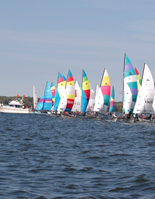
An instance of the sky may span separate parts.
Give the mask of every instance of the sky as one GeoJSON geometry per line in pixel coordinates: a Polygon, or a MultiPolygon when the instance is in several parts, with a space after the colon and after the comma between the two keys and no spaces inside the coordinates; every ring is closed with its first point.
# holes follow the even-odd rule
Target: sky
{"type": "Polygon", "coordinates": [[[123,76],[124,53],[126,53],[135,68],[136,66],[141,76],[143,69],[144,63],[147,63],[154,77],[155,77],[155,65],[154,61],[155,53],[155,11],[154,13],[155,4],[155,0],[100,0],[1,0],[0,5],[0,96],[15,96],[16,94],[30,96],[32,97],[32,87],[34,84],[39,98],[44,92],[47,81],[52,82],[57,85],[58,72],[67,77],[68,71],[70,69],[75,80],[82,81],[82,69],[84,69],[92,86],[95,90],[96,84],[100,84],[104,68],[106,68],[110,77],[111,85],[115,86],[115,101],[122,101],[123,76]]]}

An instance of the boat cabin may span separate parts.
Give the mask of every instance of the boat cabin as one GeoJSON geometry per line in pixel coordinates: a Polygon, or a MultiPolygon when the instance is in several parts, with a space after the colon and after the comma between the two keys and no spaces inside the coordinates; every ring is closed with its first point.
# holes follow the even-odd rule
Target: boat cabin
{"type": "Polygon", "coordinates": [[[9,103],[9,107],[21,108],[25,108],[25,105],[20,103],[21,102],[15,101],[14,100],[9,103]]]}

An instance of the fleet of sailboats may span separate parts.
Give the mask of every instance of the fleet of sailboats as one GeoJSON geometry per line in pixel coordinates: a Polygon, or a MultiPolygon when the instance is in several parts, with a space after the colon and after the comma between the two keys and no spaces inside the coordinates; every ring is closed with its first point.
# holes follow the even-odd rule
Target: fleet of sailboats
{"type": "MultiPolygon", "coordinates": [[[[34,109],[39,110],[44,110],[48,103],[48,111],[51,111],[51,113],[64,114],[65,112],[77,114],[85,115],[85,113],[91,113],[94,117],[99,115],[102,116],[111,115],[113,114],[115,94],[114,85],[111,89],[110,78],[107,69],[104,69],[102,78],[100,86],[96,85],[96,91],[94,92],[93,88],[92,88],[87,75],[83,69],[82,74],[82,82],[81,87],[77,80],[74,84],[74,79],[72,74],[70,70],[69,70],[67,79],[58,72],[58,80],[57,89],[55,89],[53,82],[51,85],[51,95],[49,100],[45,91],[36,108],[37,98],[35,94],[34,94],[34,109]]],[[[154,80],[151,72],[147,64],[144,64],[142,79],[141,78],[137,68],[134,68],[128,56],[124,54],[123,82],[123,109],[122,114],[126,115],[125,119],[129,119],[132,115],[149,114],[153,115],[155,112],[155,97],[154,80]]],[[[35,93],[35,89],[33,86],[33,94],[35,93]]],[[[47,91],[47,88],[44,90],[47,91]]],[[[123,116],[120,118],[123,119],[123,116]]]]}
{"type": "MultiPolygon", "coordinates": [[[[68,73],[67,80],[60,72],[58,73],[57,88],[52,81],[51,85],[47,81],[44,93],[38,103],[38,99],[35,87],[33,84],[33,110],[42,113],[47,112],[51,114],[60,115],[66,115],[71,114],[75,115],[90,116],[94,117],[99,116],[104,116],[113,115],[115,94],[114,86],[111,87],[110,78],[107,69],[105,68],[102,76],[100,85],[96,85],[96,90],[95,93],[90,83],[87,74],[83,69],[82,74],[82,84],[80,85],[78,81],[74,81],[74,78],[70,69],[68,73]]],[[[123,106],[121,119],[129,119],[133,116],[137,118],[141,121],[144,121],[139,116],[143,114],[149,114],[151,119],[153,114],[155,114],[155,93],[154,80],[151,72],[147,64],[144,64],[142,79],[137,69],[138,68],[134,68],[128,56],[124,54],[123,80],[123,106]]],[[[0,112],[4,112],[5,107],[0,106],[0,112]]]]}

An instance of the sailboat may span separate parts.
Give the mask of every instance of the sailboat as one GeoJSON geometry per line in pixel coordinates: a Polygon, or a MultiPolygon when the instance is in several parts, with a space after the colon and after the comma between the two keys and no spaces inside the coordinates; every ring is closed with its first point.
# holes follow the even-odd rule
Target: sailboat
{"type": "Polygon", "coordinates": [[[38,111],[42,111],[43,110],[44,100],[44,94],[43,94],[40,99],[37,105],[36,110],[38,111]]]}
{"type": "Polygon", "coordinates": [[[54,84],[55,83],[51,83],[51,87],[52,99],[52,106],[54,106],[55,99],[56,91],[54,84]]]}
{"type": "Polygon", "coordinates": [[[153,114],[154,112],[152,105],[154,100],[154,80],[151,72],[147,64],[144,64],[142,79],[142,85],[140,87],[138,94],[137,100],[135,105],[133,113],[134,112],[136,114],[153,114]]]}
{"type": "Polygon", "coordinates": [[[38,102],[38,99],[35,87],[33,84],[33,109],[35,110],[37,106],[38,102]]]}
{"type": "Polygon", "coordinates": [[[90,86],[88,78],[84,70],[82,72],[82,106],[81,110],[83,114],[85,114],[87,106],[89,101],[90,95],[90,86]]]}
{"type": "Polygon", "coordinates": [[[74,104],[72,108],[72,112],[78,112],[76,113],[81,112],[81,104],[82,100],[81,87],[79,83],[78,82],[77,80],[75,83],[75,97],[74,104]]]}
{"type": "Polygon", "coordinates": [[[124,89],[123,94],[124,92],[123,108],[123,112],[126,114],[133,113],[133,110],[136,102],[137,96],[137,76],[132,64],[130,60],[126,54],[124,56],[124,89]]]}
{"type": "Polygon", "coordinates": [[[72,108],[74,104],[75,96],[75,85],[74,81],[73,76],[70,70],[69,71],[67,80],[66,89],[67,99],[67,103],[65,111],[67,112],[71,112],[72,108]]]}
{"type": "Polygon", "coordinates": [[[100,87],[97,86],[96,89],[96,94],[95,101],[94,112],[96,112],[103,115],[106,115],[108,110],[110,99],[111,88],[110,83],[110,79],[108,73],[106,69],[104,69],[100,87]]]}
{"type": "Polygon", "coordinates": [[[94,111],[95,101],[95,94],[93,89],[91,85],[90,83],[90,97],[87,107],[86,112],[92,111],[90,112],[94,111]]]}
{"type": "Polygon", "coordinates": [[[114,105],[114,100],[115,96],[114,85],[112,88],[112,91],[110,103],[110,107],[109,111],[112,115],[113,111],[114,105]]]}
{"type": "Polygon", "coordinates": [[[44,111],[46,111],[51,110],[52,106],[52,97],[51,88],[49,82],[47,82],[44,95],[43,112],[44,111]]]}
{"type": "Polygon", "coordinates": [[[100,87],[97,85],[96,87],[95,102],[94,108],[94,112],[97,113],[105,114],[104,102],[104,98],[100,87]]]}
{"type": "Polygon", "coordinates": [[[66,85],[64,78],[61,74],[62,73],[58,73],[58,80],[56,93],[55,98],[54,106],[53,107],[53,111],[56,112],[58,108],[60,101],[61,98],[64,90],[65,88],[65,83],[66,85]]]}
{"type": "Polygon", "coordinates": [[[66,86],[62,95],[58,108],[58,113],[71,112],[74,102],[75,96],[75,88],[73,76],[70,70],[69,70],[67,79],[66,82],[67,80],[66,86]]]}
{"type": "Polygon", "coordinates": [[[137,76],[137,94],[139,91],[139,89],[142,81],[139,73],[137,69],[135,67],[135,71],[137,76]]]}

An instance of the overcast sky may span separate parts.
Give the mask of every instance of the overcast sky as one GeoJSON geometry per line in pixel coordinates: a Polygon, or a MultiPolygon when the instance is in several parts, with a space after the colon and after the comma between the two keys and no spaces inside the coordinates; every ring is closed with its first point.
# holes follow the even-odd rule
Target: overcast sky
{"type": "Polygon", "coordinates": [[[131,61],[133,66],[137,68],[141,76],[144,63],[147,63],[154,77],[155,75],[155,65],[154,61],[155,53],[155,1],[153,0],[58,0],[1,0],[0,3],[0,96],[14,96],[18,93],[20,95],[32,96],[32,86],[34,83],[39,97],[43,94],[45,87],[47,81],[57,84],[58,71],[67,76],[68,70],[70,69],[75,79],[81,83],[82,73],[82,69],[84,69],[94,90],[97,83],[100,84],[104,68],[106,68],[110,76],[111,84],[115,86],[115,100],[118,101],[122,99],[123,71],[124,53],[126,53],[131,61]]]}

